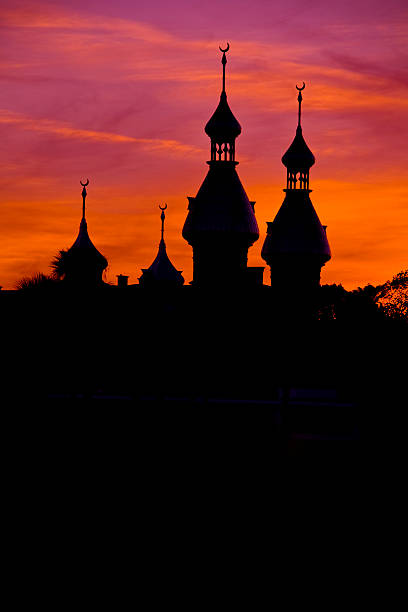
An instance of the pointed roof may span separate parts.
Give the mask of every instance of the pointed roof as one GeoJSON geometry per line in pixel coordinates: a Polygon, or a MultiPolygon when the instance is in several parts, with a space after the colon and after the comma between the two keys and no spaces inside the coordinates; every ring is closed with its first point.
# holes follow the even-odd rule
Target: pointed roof
{"type": "Polygon", "coordinates": [[[152,264],[148,269],[143,269],[143,276],[147,273],[151,280],[162,282],[171,283],[183,284],[184,282],[181,272],[176,269],[171,262],[167,254],[164,240],[162,239],[159,244],[158,254],[152,264]]]}
{"type": "Polygon", "coordinates": [[[106,258],[99,252],[92,242],[89,236],[88,232],[86,219],[83,217],[81,221],[78,235],[75,241],[68,251],[69,252],[76,250],[86,251],[102,264],[105,263],[104,268],[108,265],[106,258]]]}
{"type": "Polygon", "coordinates": [[[283,165],[289,169],[295,171],[308,170],[315,162],[315,158],[305,141],[302,132],[302,128],[298,124],[295,137],[290,146],[283,156],[282,161],[283,165]]]}
{"type": "Polygon", "coordinates": [[[68,254],[73,254],[86,256],[87,260],[92,259],[103,269],[107,267],[108,263],[106,259],[96,248],[89,237],[86,219],[85,216],[85,201],[87,194],[86,187],[89,183],[89,179],[85,184],[81,182],[82,187],[83,185],[82,196],[83,200],[82,217],[80,224],[78,236],[73,244],[68,250],[68,254]]]}
{"type": "Polygon", "coordinates": [[[226,92],[222,91],[220,98],[220,101],[215,111],[205,126],[205,133],[213,140],[220,143],[233,141],[238,137],[241,132],[241,126],[233,114],[228,104],[226,92]]]}
{"type": "Polygon", "coordinates": [[[315,158],[305,141],[303,136],[301,124],[301,108],[302,96],[301,92],[305,87],[305,82],[300,89],[296,84],[296,87],[299,93],[298,96],[299,107],[298,114],[298,123],[295,137],[290,146],[282,158],[282,162],[284,166],[293,171],[304,171],[309,169],[315,162],[315,158]]]}
{"type": "Polygon", "coordinates": [[[154,261],[148,269],[142,269],[143,274],[138,281],[142,284],[149,283],[171,285],[184,285],[184,279],[181,272],[176,269],[171,262],[167,254],[164,238],[164,225],[165,215],[164,211],[167,207],[167,204],[163,207],[159,206],[161,210],[161,219],[162,223],[161,238],[159,245],[158,253],[154,261]]]}
{"type": "Polygon", "coordinates": [[[184,225],[182,235],[189,243],[198,234],[205,232],[220,232],[225,234],[246,235],[252,243],[259,238],[259,231],[253,207],[248,197],[236,171],[235,166],[227,164],[216,164],[211,166],[195,198],[190,198],[189,212],[184,225]]]}
{"type": "Polygon", "coordinates": [[[325,228],[321,223],[308,194],[301,190],[288,190],[284,201],[273,222],[268,222],[268,230],[261,253],[262,258],[266,260],[272,255],[301,255],[305,256],[312,255],[319,256],[323,261],[327,261],[332,257],[325,228]]]}
{"type": "Polygon", "coordinates": [[[218,106],[205,126],[205,131],[212,140],[219,143],[230,142],[236,139],[241,132],[241,126],[233,114],[227,102],[227,96],[225,88],[225,67],[227,62],[226,53],[229,49],[229,43],[227,43],[227,48],[225,49],[220,48],[223,54],[222,58],[223,72],[223,86],[218,106]]]}

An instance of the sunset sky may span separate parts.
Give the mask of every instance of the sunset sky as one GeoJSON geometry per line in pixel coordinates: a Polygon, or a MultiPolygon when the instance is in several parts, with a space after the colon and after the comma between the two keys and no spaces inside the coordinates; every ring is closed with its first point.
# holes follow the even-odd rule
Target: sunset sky
{"type": "Polygon", "coordinates": [[[133,284],[155,258],[160,237],[160,203],[168,203],[165,237],[170,258],[188,282],[192,279],[192,249],[181,237],[189,196],[195,196],[207,172],[210,144],[203,128],[220,100],[222,68],[218,46],[230,43],[227,68],[227,89],[229,105],[243,128],[235,148],[239,174],[250,200],[254,200],[261,237],[249,252],[249,265],[266,265],[260,257],[267,221],[273,220],[283,200],[287,174],[280,159],[294,137],[297,119],[296,83],[306,82],[302,112],[303,134],[317,161],[310,174],[311,198],[330,241],[333,259],[322,270],[322,283],[341,283],[347,288],[381,283],[408,266],[408,177],[407,168],[408,118],[408,4],[406,0],[244,0],[100,0],[0,1],[0,185],[0,286],[13,289],[20,278],[39,272],[50,273],[49,263],[59,249],[71,247],[78,232],[82,205],[80,179],[89,178],[87,216],[90,238],[109,261],[107,280],[115,283],[117,274],[127,274],[133,284]]]}

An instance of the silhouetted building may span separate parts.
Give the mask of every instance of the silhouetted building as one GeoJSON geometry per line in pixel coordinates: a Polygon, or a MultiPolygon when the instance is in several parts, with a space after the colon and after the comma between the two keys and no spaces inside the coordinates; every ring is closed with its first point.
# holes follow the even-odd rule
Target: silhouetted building
{"type": "Polygon", "coordinates": [[[287,167],[287,182],[284,201],[273,222],[267,222],[267,234],[262,250],[262,257],[271,268],[271,284],[273,289],[280,292],[280,296],[304,295],[319,287],[321,268],[331,257],[330,247],[326,236],[326,226],[322,226],[309,196],[309,170],[316,160],[303,138],[301,123],[301,108],[303,84],[302,88],[297,87],[299,104],[298,123],[294,140],[282,158],[282,163],[287,167]]]}
{"type": "Polygon", "coordinates": [[[251,287],[254,286],[263,286],[263,280],[264,266],[257,266],[255,267],[247,267],[246,274],[246,279],[247,285],[251,287]]]}
{"type": "Polygon", "coordinates": [[[67,252],[63,253],[63,270],[66,282],[74,285],[86,287],[94,287],[103,285],[102,274],[108,265],[108,261],[96,248],[93,244],[88,234],[87,223],[85,217],[85,201],[87,194],[86,187],[89,183],[89,179],[85,184],[81,183],[83,187],[82,193],[83,203],[82,217],[78,235],[74,243],[67,252]]]}
{"type": "Polygon", "coordinates": [[[121,288],[124,288],[128,286],[128,282],[129,276],[120,274],[121,275],[117,275],[117,286],[121,288]]]}
{"type": "Polygon", "coordinates": [[[254,202],[250,202],[236,171],[237,162],[235,158],[235,140],[241,132],[241,127],[229,107],[225,87],[225,78],[226,52],[229,48],[229,44],[226,49],[222,49],[223,83],[219,105],[205,127],[205,131],[211,140],[211,156],[208,173],[196,196],[189,198],[188,214],[184,226],[182,234],[185,239],[193,248],[193,284],[199,286],[234,284],[245,282],[248,249],[260,236],[254,212],[254,202]]]}
{"type": "Polygon", "coordinates": [[[176,269],[171,262],[167,254],[164,238],[164,227],[165,215],[164,211],[167,207],[167,204],[163,207],[158,206],[161,210],[161,220],[162,224],[161,231],[161,240],[160,240],[158,253],[154,261],[148,269],[142,269],[143,274],[139,279],[139,284],[144,287],[161,287],[166,288],[182,286],[184,283],[184,279],[181,272],[176,269]]]}

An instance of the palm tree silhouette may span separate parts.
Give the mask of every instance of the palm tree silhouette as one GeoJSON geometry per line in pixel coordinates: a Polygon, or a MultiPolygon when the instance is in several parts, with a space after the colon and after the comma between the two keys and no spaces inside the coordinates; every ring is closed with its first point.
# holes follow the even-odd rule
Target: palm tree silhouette
{"type": "Polygon", "coordinates": [[[67,270],[67,256],[68,250],[60,250],[56,256],[53,259],[50,264],[52,271],[52,276],[57,280],[62,280],[65,278],[67,270]]]}

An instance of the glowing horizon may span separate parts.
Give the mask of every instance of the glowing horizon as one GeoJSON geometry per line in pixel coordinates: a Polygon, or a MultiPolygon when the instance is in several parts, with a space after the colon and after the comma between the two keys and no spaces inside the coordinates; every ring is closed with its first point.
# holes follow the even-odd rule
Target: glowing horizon
{"type": "Polygon", "coordinates": [[[129,283],[136,283],[142,271],[154,261],[160,237],[160,204],[167,202],[165,238],[169,257],[188,283],[192,278],[192,249],[180,235],[187,212],[187,196],[195,196],[206,174],[210,145],[203,128],[218,103],[222,73],[218,45],[230,41],[227,69],[227,99],[243,130],[237,141],[238,172],[250,200],[255,200],[260,237],[249,252],[248,266],[266,266],[264,281],[269,283],[269,270],[259,254],[266,234],[266,222],[273,220],[283,200],[286,174],[280,159],[294,137],[297,120],[296,83],[306,82],[302,108],[303,134],[317,161],[310,174],[311,197],[322,224],[326,225],[333,258],[322,270],[322,283],[341,283],[347,288],[381,283],[408,266],[408,188],[403,179],[406,174],[406,113],[408,108],[406,58],[408,10],[404,2],[392,0],[385,9],[378,0],[371,0],[369,12],[363,0],[330,6],[319,0],[305,5],[298,0],[273,3],[255,0],[250,9],[242,0],[220,4],[210,0],[204,11],[199,3],[182,0],[170,6],[162,0],[152,3],[65,0],[56,3],[5,0],[0,11],[3,48],[0,70],[3,87],[0,92],[0,180],[2,185],[0,271],[0,286],[12,289],[23,276],[50,272],[49,264],[57,252],[72,245],[78,232],[82,204],[80,180],[90,178],[86,213],[91,240],[109,261],[107,280],[114,283],[118,274],[129,275],[129,283]]]}

